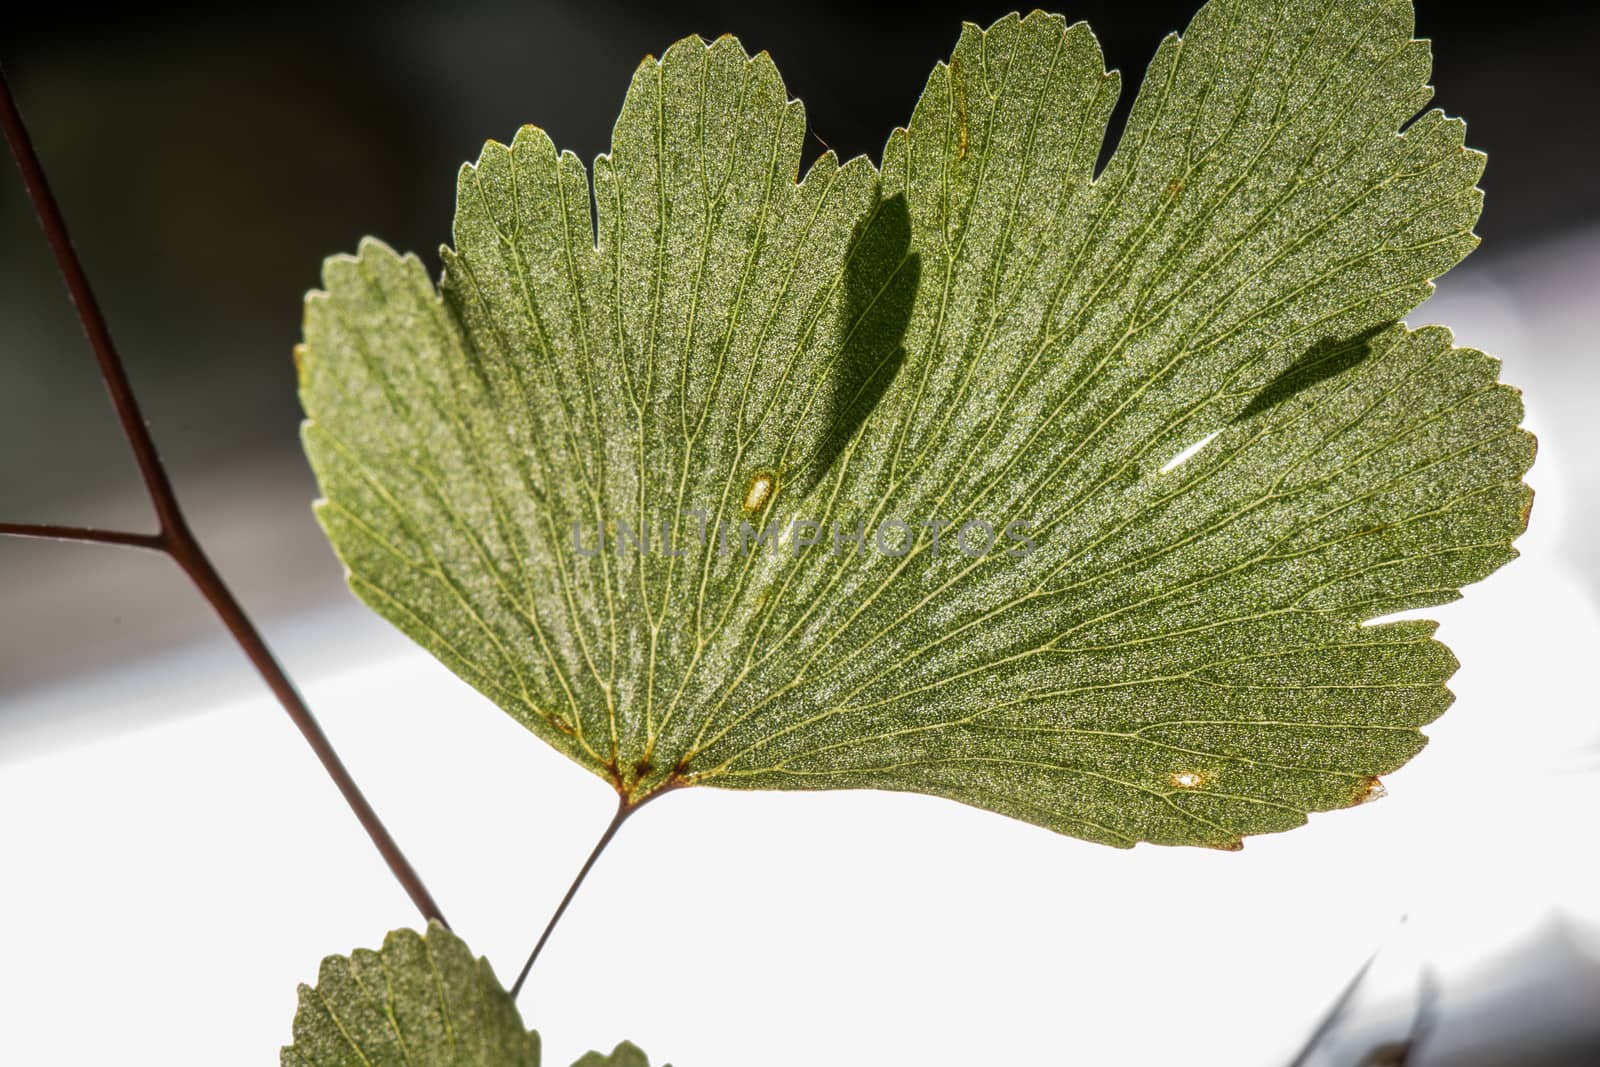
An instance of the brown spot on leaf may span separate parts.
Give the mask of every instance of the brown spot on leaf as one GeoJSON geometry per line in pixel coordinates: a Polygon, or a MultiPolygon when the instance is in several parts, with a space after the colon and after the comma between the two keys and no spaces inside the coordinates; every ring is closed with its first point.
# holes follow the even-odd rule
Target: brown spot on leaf
{"type": "Polygon", "coordinates": [[[1361,781],[1358,785],[1355,794],[1355,803],[1362,804],[1373,802],[1387,795],[1386,788],[1377,776],[1369,776],[1361,781]]]}

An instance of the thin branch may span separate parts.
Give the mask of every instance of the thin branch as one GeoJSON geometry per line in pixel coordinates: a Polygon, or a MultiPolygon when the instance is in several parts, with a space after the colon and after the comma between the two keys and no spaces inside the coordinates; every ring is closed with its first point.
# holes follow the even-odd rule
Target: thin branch
{"type": "Polygon", "coordinates": [[[99,367],[100,372],[165,533],[185,525],[169,480],[161,463],[103,315],[66,228],[65,222],[3,72],[0,70],[0,121],[40,224],[49,243],[99,367]]]}
{"type": "Polygon", "coordinates": [[[0,536],[82,542],[128,546],[163,552],[167,549],[165,540],[158,534],[144,534],[135,532],[43,524],[0,523],[0,536]]]}
{"type": "Polygon", "coordinates": [[[621,797],[616,813],[605,829],[560,901],[510,989],[510,994],[514,998],[518,995],[539,955],[588,874],[626,819],[644,803],[660,793],[656,793],[636,804],[630,803],[626,797],[621,797]]]}
{"type": "Polygon", "coordinates": [[[1420,1057],[1424,1045],[1432,1036],[1438,1023],[1439,1007],[1441,992],[1439,979],[1433,964],[1425,964],[1419,977],[1417,995],[1417,1006],[1410,1030],[1405,1041],[1405,1058],[1401,1064],[1411,1064],[1420,1057]]]}
{"type": "Polygon", "coordinates": [[[1406,1067],[1417,1062],[1425,1042],[1431,1035],[1435,1026],[1440,989],[1437,977],[1431,965],[1422,969],[1418,980],[1417,1005],[1408,1033],[1402,1040],[1376,1048],[1362,1060],[1361,1067],[1406,1067]]]}
{"type": "MultiPolygon", "coordinates": [[[[1339,995],[1329,1007],[1297,1054],[1290,1063],[1288,1067],[1306,1067],[1319,1049],[1342,1021],[1378,958],[1382,955],[1388,940],[1378,945],[1349,980],[1339,995]]],[[[1401,916],[1400,925],[1404,925],[1408,920],[1408,916],[1401,916]]]]}
{"type": "Polygon", "coordinates": [[[216,570],[189,527],[145,421],[106,322],[66,228],[64,218],[6,80],[0,70],[0,125],[19,167],[25,187],[70,294],[160,524],[159,535],[13,524],[0,527],[0,533],[128,545],[162,551],[171,556],[209,603],[306,740],[395,876],[424,917],[444,921],[441,910],[352,778],[327,737],[239,602],[216,570]]]}

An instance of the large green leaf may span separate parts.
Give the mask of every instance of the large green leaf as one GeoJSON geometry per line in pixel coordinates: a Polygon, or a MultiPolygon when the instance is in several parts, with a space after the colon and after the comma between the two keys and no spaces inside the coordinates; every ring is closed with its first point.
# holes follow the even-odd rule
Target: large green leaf
{"type": "Polygon", "coordinates": [[[886,788],[939,794],[1100,842],[1226,846],[1366,798],[1424,743],[1418,729],[1445,709],[1454,660],[1423,621],[1362,625],[1378,614],[1444,602],[1512,557],[1531,497],[1520,479],[1533,457],[1516,392],[1495,383],[1496,363],[1432,328],[1412,332],[1396,324],[1474,244],[1482,156],[1463,148],[1463,125],[1428,111],[1428,46],[1412,39],[1409,3],[1215,1],[1158,50],[1118,148],[1097,180],[1092,174],[1118,88],[1088,28],[1038,13],[964,30],[950,63],[937,65],[908,127],[889,137],[882,170],[825,155],[796,183],[804,121],[765,54],[750,60],[736,41],[686,39],[638,69],[591,195],[581,164],[531,126],[463,170],[441,297],[418,262],[374,242],[326,264],[326,291],[309,297],[301,369],[307,445],[326,498],[319,513],[359,595],[534,731],[607,779],[631,802],[686,783],[738,788],[886,788]]]}

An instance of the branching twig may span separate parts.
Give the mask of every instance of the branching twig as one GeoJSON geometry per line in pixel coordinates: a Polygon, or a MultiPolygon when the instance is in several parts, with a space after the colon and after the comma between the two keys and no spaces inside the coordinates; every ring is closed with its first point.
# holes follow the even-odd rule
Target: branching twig
{"type": "Polygon", "coordinates": [[[159,522],[159,532],[152,534],[46,525],[0,524],[0,535],[49,538],[131,546],[160,551],[171,557],[208,601],[304,737],[385,860],[386,864],[424,917],[444,921],[440,909],[343,764],[319,724],[190,529],[142,415],[109,329],[66,229],[65,222],[3,73],[0,71],[0,125],[21,172],[22,179],[68,289],[159,522]]]}

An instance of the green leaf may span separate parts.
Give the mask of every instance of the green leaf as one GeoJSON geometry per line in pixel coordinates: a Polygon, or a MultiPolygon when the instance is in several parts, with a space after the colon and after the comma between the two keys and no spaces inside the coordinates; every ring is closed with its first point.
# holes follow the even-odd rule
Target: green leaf
{"type": "Polygon", "coordinates": [[[294,1043],[281,1051],[283,1067],[539,1067],[540,1037],[524,1027],[511,997],[503,991],[486,960],[474,959],[464,943],[435,921],[424,936],[406,928],[389,933],[380,952],[358,949],[349,956],[329,956],[323,960],[315,988],[302,984],[293,1025],[294,1043]]]}
{"type": "MultiPolygon", "coordinates": [[[[407,928],[388,933],[381,951],[357,949],[348,956],[329,956],[322,961],[316,987],[301,984],[293,1025],[294,1043],[280,1051],[283,1067],[540,1067],[540,1035],[525,1028],[512,998],[501,987],[486,959],[474,959],[466,945],[439,922],[431,921],[425,936],[407,928]]],[[[649,1067],[647,1056],[633,1044],[622,1041],[609,1057],[590,1051],[573,1067],[649,1067]]]]}
{"type": "Polygon", "coordinates": [[[649,1067],[648,1057],[636,1046],[628,1042],[621,1042],[609,1056],[596,1051],[589,1052],[576,1061],[573,1067],[649,1067]]]}
{"type": "Polygon", "coordinates": [[[950,63],[937,65],[908,127],[889,137],[881,171],[824,154],[797,184],[804,121],[765,54],[749,59],[734,39],[687,39],[638,69],[591,193],[581,164],[530,126],[462,171],[441,296],[417,262],[373,241],[325,266],[326,291],[309,297],[301,365],[306,444],[326,498],[318,512],[358,595],[527,726],[638,802],[669,787],[882,788],[944,795],[1094,841],[1224,846],[1366,798],[1425,742],[1418,729],[1445,709],[1454,660],[1423,621],[1362,625],[1380,614],[1444,602],[1509,559],[1527,516],[1533,443],[1493,361],[1435,329],[1396,324],[1474,244],[1482,156],[1463,147],[1463,125],[1427,111],[1428,46],[1412,39],[1409,3],[1214,1],[1159,48],[1110,163],[1092,174],[1119,87],[1088,28],[1038,13],[965,28],[950,63]]]}

